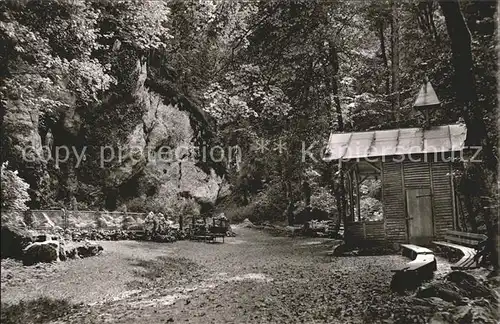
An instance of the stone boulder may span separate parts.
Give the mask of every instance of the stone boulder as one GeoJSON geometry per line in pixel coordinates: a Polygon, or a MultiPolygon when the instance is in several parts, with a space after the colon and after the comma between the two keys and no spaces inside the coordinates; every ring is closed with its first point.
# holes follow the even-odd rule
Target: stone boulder
{"type": "Polygon", "coordinates": [[[103,251],[103,247],[97,243],[85,242],[83,244],[76,247],[76,251],[78,256],[81,258],[89,257],[98,255],[103,251]]]}
{"type": "Polygon", "coordinates": [[[26,230],[22,228],[11,225],[1,225],[1,258],[12,258],[20,260],[23,258],[23,250],[34,241],[32,235],[26,230]]]}
{"type": "Polygon", "coordinates": [[[65,246],[64,250],[65,258],[68,259],[75,259],[79,258],[78,252],[77,251],[77,247],[75,246],[65,246]]]}
{"type": "Polygon", "coordinates": [[[28,266],[41,262],[46,263],[54,262],[59,261],[60,246],[58,241],[46,241],[44,242],[36,242],[31,244],[24,249],[23,261],[23,265],[28,266]]]}
{"type": "Polygon", "coordinates": [[[440,282],[436,282],[429,285],[430,286],[423,287],[417,292],[416,296],[419,298],[424,298],[437,297],[445,301],[459,305],[464,305],[468,303],[461,292],[457,290],[455,286],[445,283],[440,282]]]}

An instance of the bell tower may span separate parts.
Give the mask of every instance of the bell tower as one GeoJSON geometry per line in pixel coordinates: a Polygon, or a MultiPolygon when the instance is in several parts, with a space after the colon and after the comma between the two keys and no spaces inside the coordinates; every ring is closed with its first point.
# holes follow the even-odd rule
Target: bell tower
{"type": "Polygon", "coordinates": [[[431,127],[430,123],[430,119],[431,115],[441,104],[431,84],[428,80],[427,76],[425,76],[423,82],[414,104],[414,108],[419,111],[424,115],[425,119],[425,128],[429,128],[431,127]]]}

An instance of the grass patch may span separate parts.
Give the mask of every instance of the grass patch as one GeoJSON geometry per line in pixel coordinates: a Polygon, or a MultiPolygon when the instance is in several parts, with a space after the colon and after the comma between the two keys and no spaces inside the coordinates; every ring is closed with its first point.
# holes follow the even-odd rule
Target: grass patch
{"type": "Polygon", "coordinates": [[[1,303],[1,318],[0,322],[3,324],[17,324],[21,323],[25,324],[36,323],[36,324],[43,323],[47,323],[62,317],[74,311],[77,306],[70,304],[67,300],[53,299],[45,297],[42,297],[35,300],[31,300],[26,302],[22,301],[17,304],[10,305],[12,304],[1,303]]]}
{"type": "Polygon", "coordinates": [[[142,280],[136,280],[130,283],[129,284],[129,288],[148,288],[152,283],[155,287],[164,282],[167,286],[175,282],[197,277],[201,274],[202,266],[186,258],[159,257],[153,260],[143,260],[135,261],[133,265],[140,268],[134,271],[135,275],[139,277],[142,280]]]}

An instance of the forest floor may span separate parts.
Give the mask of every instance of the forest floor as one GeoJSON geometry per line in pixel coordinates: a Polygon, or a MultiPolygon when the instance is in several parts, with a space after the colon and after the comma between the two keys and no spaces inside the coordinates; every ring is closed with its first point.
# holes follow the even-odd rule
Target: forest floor
{"type": "MultiPolygon", "coordinates": [[[[68,308],[59,319],[51,319],[53,323],[161,323],[170,322],[215,323],[353,323],[394,322],[394,311],[411,312],[389,288],[392,274],[389,270],[402,266],[408,260],[398,255],[341,257],[331,256],[333,240],[319,238],[289,237],[273,236],[268,232],[237,227],[233,238],[227,238],[224,244],[210,244],[201,242],[185,241],[164,244],[132,241],[103,241],[104,253],[95,257],[30,267],[25,267],[11,260],[2,260],[2,308],[42,297],[63,301],[68,308]]],[[[447,271],[446,264],[438,261],[438,272],[447,271]]]]}

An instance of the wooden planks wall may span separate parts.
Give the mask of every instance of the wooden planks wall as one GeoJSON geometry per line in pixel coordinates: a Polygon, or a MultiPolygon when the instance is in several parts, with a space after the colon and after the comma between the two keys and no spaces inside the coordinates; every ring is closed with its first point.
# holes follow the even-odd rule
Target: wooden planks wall
{"type": "Polygon", "coordinates": [[[353,239],[357,240],[386,241],[386,237],[384,227],[384,221],[376,221],[374,222],[354,222],[349,224],[347,228],[348,235],[353,239]]]}
{"type": "Polygon", "coordinates": [[[450,164],[446,162],[432,162],[431,165],[432,169],[433,191],[434,219],[434,226],[435,232],[434,234],[436,238],[442,238],[447,230],[453,230],[453,219],[454,217],[453,212],[452,199],[453,195],[451,185],[451,179],[450,172],[451,174],[450,164]]]}
{"type": "Polygon", "coordinates": [[[404,179],[405,189],[418,188],[431,188],[431,183],[430,164],[427,162],[418,162],[404,161],[404,179]]]}
{"type": "Polygon", "coordinates": [[[385,230],[383,221],[375,221],[373,222],[366,222],[364,223],[365,229],[365,238],[366,240],[375,241],[382,241],[386,240],[385,230]]]}
{"type": "Polygon", "coordinates": [[[351,224],[350,222],[346,228],[346,235],[347,235],[354,240],[362,240],[366,237],[364,237],[364,232],[363,223],[357,222],[352,222],[351,224]]]}
{"type": "Polygon", "coordinates": [[[387,240],[397,242],[406,242],[407,236],[405,213],[405,203],[403,193],[402,162],[387,161],[382,164],[384,177],[383,186],[383,193],[384,215],[386,236],[387,240]]]}

